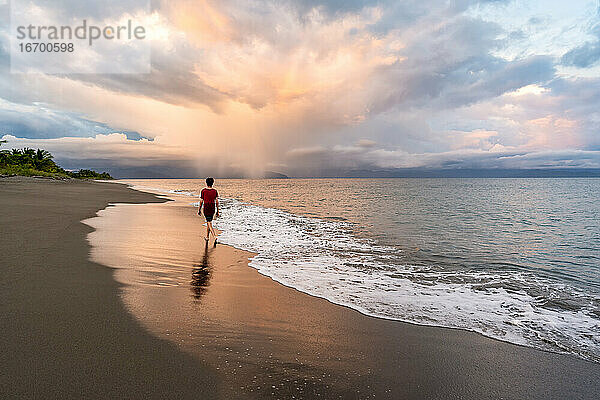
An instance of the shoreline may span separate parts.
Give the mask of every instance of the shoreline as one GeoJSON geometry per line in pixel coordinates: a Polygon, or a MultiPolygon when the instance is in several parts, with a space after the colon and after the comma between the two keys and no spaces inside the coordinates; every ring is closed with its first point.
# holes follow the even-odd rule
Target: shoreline
{"type": "MultiPolygon", "coordinates": [[[[140,397],[225,398],[229,397],[256,398],[298,397],[387,398],[596,398],[600,392],[600,368],[597,364],[567,355],[546,352],[489,338],[467,330],[419,325],[375,317],[280,284],[248,265],[247,253],[221,244],[213,250],[194,249],[192,254],[183,254],[200,268],[190,269],[183,265],[150,278],[182,280],[183,285],[160,286],[144,275],[135,275],[141,281],[127,286],[116,277],[118,271],[88,259],[91,248],[86,238],[93,230],[80,222],[102,210],[105,214],[118,211],[114,203],[142,204],[127,209],[140,214],[119,230],[107,225],[106,232],[118,245],[121,232],[132,242],[143,239],[126,230],[134,222],[159,222],[162,214],[174,225],[155,227],[181,233],[178,245],[186,245],[197,226],[186,229],[188,214],[174,203],[144,192],[98,182],[72,182],[9,178],[0,180],[1,206],[10,212],[1,215],[3,237],[1,258],[6,270],[2,278],[7,300],[2,302],[3,346],[2,364],[9,367],[1,379],[0,394],[7,397],[140,397]],[[208,281],[194,270],[206,270],[202,265],[210,266],[208,281]],[[127,302],[127,289],[142,296],[127,302]],[[241,362],[225,372],[219,366],[241,362]],[[132,313],[131,304],[145,308],[132,313]],[[199,286],[190,284],[199,277],[199,286]]],[[[159,260],[168,267],[171,260],[162,253],[150,254],[149,260],[159,260]]],[[[150,275],[156,269],[147,267],[144,271],[150,275]]]]}
{"type": "Polygon", "coordinates": [[[2,238],[0,255],[2,294],[0,323],[2,328],[0,363],[4,368],[0,378],[0,398],[164,398],[171,397],[190,398],[218,396],[219,384],[213,372],[199,361],[182,352],[174,345],[151,335],[126,311],[119,297],[120,284],[113,279],[113,270],[88,260],[90,248],[85,236],[92,230],[80,222],[114,202],[143,203],[162,201],[154,196],[131,190],[122,186],[103,183],[14,177],[0,179],[0,206],[5,210],[0,216],[2,238]]]}
{"type": "MultiPolygon", "coordinates": [[[[251,258],[248,265],[260,273],[277,283],[305,294],[325,300],[330,303],[352,309],[366,316],[405,323],[420,326],[425,326],[449,329],[457,329],[462,331],[475,333],[491,339],[524,347],[535,349],[553,354],[559,354],[573,356],[578,359],[589,361],[593,363],[600,364],[600,360],[592,355],[570,351],[553,342],[555,348],[548,348],[540,345],[540,343],[529,343],[522,337],[512,337],[512,340],[494,335],[493,331],[486,332],[485,329],[470,328],[465,326],[454,326],[450,324],[445,325],[437,321],[429,321],[418,322],[410,319],[385,315],[376,312],[370,311],[366,308],[342,299],[337,299],[329,293],[320,293],[316,291],[304,288],[294,283],[291,283],[256,264],[251,258]]],[[[173,201],[183,201],[188,202],[196,198],[188,189],[184,190],[171,190],[143,187],[137,187],[138,184],[142,185],[146,183],[139,183],[123,181],[133,189],[165,197],[173,201]]],[[[267,210],[274,210],[287,212],[293,214],[293,212],[285,208],[266,207],[267,210]]],[[[241,251],[248,251],[241,247],[236,247],[236,245],[228,245],[241,251]]],[[[299,215],[309,218],[319,218],[313,215],[308,216],[303,214],[299,215]]],[[[253,257],[258,254],[252,252],[253,257]]],[[[221,240],[220,244],[225,244],[221,240]]]]}
{"type": "Polygon", "coordinates": [[[460,329],[421,325],[367,315],[357,310],[282,284],[247,264],[253,254],[223,244],[190,250],[203,229],[188,198],[180,199],[173,195],[174,201],[168,204],[114,208],[98,218],[106,225],[95,232],[100,235],[90,240],[100,242],[99,261],[104,253],[112,253],[113,261],[138,269],[137,274],[123,272],[132,289],[123,298],[132,312],[152,333],[176,343],[187,352],[201,358],[224,373],[223,379],[247,390],[242,397],[252,396],[261,390],[259,398],[302,396],[290,383],[296,380],[312,390],[310,397],[353,397],[352,393],[362,393],[357,397],[395,398],[402,397],[411,398],[460,396],[464,398],[550,398],[568,395],[587,399],[600,390],[592,377],[600,377],[600,366],[573,356],[548,352],[487,337],[479,333],[460,329]],[[182,271],[191,270],[203,263],[212,270],[197,298],[190,301],[190,285],[182,271]],[[159,243],[138,237],[135,229],[121,224],[122,220],[141,222],[145,236],[165,235],[160,241],[164,251],[148,256],[159,243]],[[178,266],[172,269],[159,263],[148,268],[144,263],[156,256],[178,266]],[[415,376],[400,376],[405,369],[422,371],[415,376]],[[456,388],[456,381],[464,380],[466,375],[474,379],[456,388]],[[268,373],[254,366],[264,364],[271,368],[268,373]],[[277,388],[275,393],[265,392],[264,385],[277,388]],[[179,242],[165,243],[175,233],[179,242]],[[123,245],[123,238],[133,241],[135,246],[123,245]],[[233,349],[244,355],[241,359],[230,353],[233,349]],[[143,257],[134,253],[144,245],[143,257]],[[541,390],[553,386],[554,395],[541,390]],[[313,379],[323,372],[327,378],[313,379]],[[240,370],[230,367],[238,362],[240,370]],[[462,368],[463,374],[451,371],[462,368]],[[170,276],[172,281],[159,282],[170,276]],[[254,349],[248,352],[248,342],[254,349]],[[160,313],[167,308],[171,313],[160,313]]]}

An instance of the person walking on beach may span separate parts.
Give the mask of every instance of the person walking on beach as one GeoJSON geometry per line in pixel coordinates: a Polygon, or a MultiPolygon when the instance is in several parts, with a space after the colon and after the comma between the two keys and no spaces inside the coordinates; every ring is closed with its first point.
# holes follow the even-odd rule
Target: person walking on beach
{"type": "Polygon", "coordinates": [[[206,178],[207,187],[202,189],[200,196],[201,197],[198,214],[201,215],[203,210],[207,225],[207,230],[205,239],[208,243],[211,231],[215,238],[215,245],[217,240],[217,236],[212,225],[213,216],[219,217],[219,207],[218,194],[217,190],[212,187],[214,183],[214,179],[210,177],[206,178]]]}

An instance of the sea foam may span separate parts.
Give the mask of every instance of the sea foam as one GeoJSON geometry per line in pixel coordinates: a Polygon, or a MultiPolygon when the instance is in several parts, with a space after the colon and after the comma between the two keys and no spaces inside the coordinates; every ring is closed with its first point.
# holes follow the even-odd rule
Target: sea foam
{"type": "Polygon", "coordinates": [[[401,251],[394,247],[378,245],[371,240],[355,237],[350,223],[294,215],[284,211],[247,204],[231,199],[222,200],[223,218],[217,220],[216,225],[222,232],[219,241],[257,254],[250,260],[250,265],[276,281],[299,290],[357,310],[368,315],[420,324],[464,329],[478,332],[493,338],[552,351],[574,353],[591,360],[600,361],[600,321],[588,310],[572,311],[542,307],[545,296],[586,296],[574,289],[552,283],[523,272],[508,271],[503,274],[484,273],[480,271],[445,271],[439,268],[397,264],[401,251]],[[534,297],[529,293],[533,287],[544,295],[542,299],[534,297]]]}
{"type": "MultiPolygon", "coordinates": [[[[435,265],[410,265],[403,263],[401,249],[391,246],[383,246],[372,240],[355,235],[352,224],[345,221],[301,216],[277,209],[248,204],[235,199],[221,199],[222,218],[215,220],[215,226],[222,231],[218,241],[256,254],[250,261],[250,266],[276,281],[304,292],[359,311],[367,315],[419,324],[463,329],[478,332],[492,338],[551,351],[574,354],[591,361],[600,362],[600,320],[594,312],[594,299],[578,289],[544,279],[529,272],[509,270],[501,271],[454,270],[435,265]],[[551,306],[553,300],[565,300],[576,299],[579,305],[589,303],[589,307],[578,307],[574,310],[551,306]]],[[[185,190],[159,190],[170,194],[195,196],[193,192],[185,190]]]]}

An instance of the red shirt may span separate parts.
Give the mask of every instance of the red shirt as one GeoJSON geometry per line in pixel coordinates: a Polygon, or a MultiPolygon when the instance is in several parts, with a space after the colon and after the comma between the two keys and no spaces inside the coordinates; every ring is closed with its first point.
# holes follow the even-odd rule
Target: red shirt
{"type": "Polygon", "coordinates": [[[201,199],[203,199],[204,203],[213,205],[215,203],[215,199],[218,197],[218,193],[216,189],[212,188],[203,188],[200,195],[201,199]]]}

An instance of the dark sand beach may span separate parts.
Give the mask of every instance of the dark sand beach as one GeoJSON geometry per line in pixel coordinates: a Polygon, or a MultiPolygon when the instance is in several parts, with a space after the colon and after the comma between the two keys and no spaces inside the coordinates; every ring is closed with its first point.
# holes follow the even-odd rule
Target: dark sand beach
{"type": "Polygon", "coordinates": [[[278,284],[246,265],[251,254],[222,245],[206,247],[198,235],[202,227],[192,207],[164,202],[149,194],[136,192],[117,184],[12,178],[0,179],[2,294],[2,337],[0,398],[345,398],[434,399],[591,399],[600,397],[600,365],[571,356],[548,353],[491,339],[472,332],[424,326],[374,318],[278,284]],[[93,251],[85,238],[93,229],[80,222],[112,203],[148,203],[152,205],[111,207],[87,223],[99,229],[90,236],[93,251]]]}
{"type": "Polygon", "coordinates": [[[118,296],[119,285],[113,278],[112,269],[88,261],[89,247],[85,237],[92,229],[78,221],[91,217],[110,202],[157,202],[154,196],[127,189],[123,185],[25,178],[1,178],[0,182],[1,282],[0,321],[2,334],[0,338],[0,399],[21,398],[210,398],[216,395],[216,379],[209,369],[192,357],[185,355],[173,345],[146,332],[126,310],[118,296]]]}

